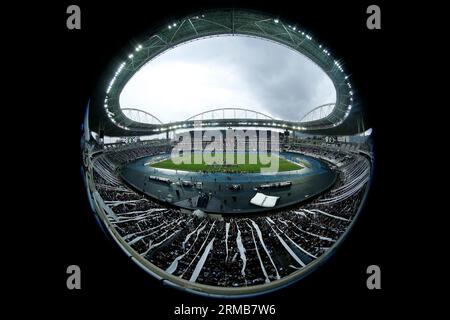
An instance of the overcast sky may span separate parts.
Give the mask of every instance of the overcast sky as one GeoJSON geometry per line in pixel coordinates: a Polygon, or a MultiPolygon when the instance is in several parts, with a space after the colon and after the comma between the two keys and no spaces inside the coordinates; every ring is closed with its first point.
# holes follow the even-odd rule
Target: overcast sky
{"type": "Polygon", "coordinates": [[[190,42],[168,51],[147,64],[133,76],[125,86],[120,97],[121,108],[139,108],[156,116],[164,122],[183,120],[203,111],[224,107],[240,107],[265,113],[277,118],[288,120],[299,120],[311,109],[325,103],[335,102],[336,96],[334,87],[331,80],[318,66],[302,55],[281,45],[265,40],[239,36],[222,36],[190,42]]]}

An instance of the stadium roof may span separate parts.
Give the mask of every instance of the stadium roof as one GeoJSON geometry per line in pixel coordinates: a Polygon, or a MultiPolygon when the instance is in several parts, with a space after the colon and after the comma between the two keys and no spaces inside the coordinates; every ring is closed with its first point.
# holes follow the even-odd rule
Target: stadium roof
{"type": "MultiPolygon", "coordinates": [[[[128,117],[121,108],[119,102],[120,93],[131,77],[147,63],[154,59],[167,50],[187,42],[202,38],[223,35],[240,35],[258,37],[277,42],[295,50],[309,58],[325,71],[332,81],[336,90],[336,102],[333,110],[320,120],[310,116],[306,121],[299,122],[291,121],[279,121],[264,122],[260,119],[255,122],[264,126],[296,130],[311,133],[338,134],[351,134],[361,131],[359,124],[359,114],[355,115],[352,87],[340,61],[333,57],[328,49],[318,42],[309,34],[294,24],[287,23],[281,19],[264,14],[244,10],[228,9],[224,9],[195,14],[161,27],[151,37],[144,39],[135,47],[130,49],[128,56],[122,58],[118,64],[112,69],[109,83],[106,84],[103,91],[97,93],[93,101],[96,116],[101,119],[90,119],[95,123],[94,128],[103,128],[106,135],[114,136],[131,135],[146,135],[162,133],[178,128],[189,128],[194,126],[194,120],[188,120],[167,124],[139,122],[128,117]]],[[[204,126],[238,126],[241,119],[227,120],[204,121],[204,126]]]]}

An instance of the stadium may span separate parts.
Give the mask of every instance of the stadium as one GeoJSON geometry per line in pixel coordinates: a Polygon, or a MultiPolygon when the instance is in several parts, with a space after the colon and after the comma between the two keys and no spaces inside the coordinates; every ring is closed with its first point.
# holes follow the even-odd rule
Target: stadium
{"type": "Polygon", "coordinates": [[[198,294],[223,297],[249,296],[275,290],[299,280],[323,263],[338,247],[354,224],[368,191],[373,165],[373,156],[369,129],[342,62],[333,57],[329,49],[297,25],[263,13],[233,9],[222,9],[193,14],[160,27],[133,47],[125,57],[119,57],[109,72],[110,79],[90,100],[83,125],[82,148],[84,178],[90,204],[100,224],[117,244],[138,266],[167,285],[198,294]],[[171,52],[208,39],[226,38],[242,37],[269,42],[302,56],[327,76],[335,92],[335,101],[311,107],[297,118],[273,115],[275,109],[283,109],[283,105],[274,107],[270,113],[249,107],[226,106],[197,109],[185,105],[178,113],[154,106],[145,107],[124,105],[123,98],[127,85],[149,65],[171,52]]]}

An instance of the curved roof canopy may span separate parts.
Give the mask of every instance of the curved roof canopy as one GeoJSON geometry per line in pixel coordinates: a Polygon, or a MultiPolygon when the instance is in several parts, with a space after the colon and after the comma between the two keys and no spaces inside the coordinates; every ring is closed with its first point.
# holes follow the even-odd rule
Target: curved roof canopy
{"type": "MultiPolygon", "coordinates": [[[[324,131],[340,126],[351,113],[353,101],[353,92],[351,86],[340,62],[333,57],[328,50],[320,44],[309,34],[295,25],[288,24],[282,20],[259,13],[233,9],[226,10],[208,11],[202,14],[195,14],[162,27],[152,36],[144,40],[129,52],[115,68],[110,81],[102,93],[102,105],[109,120],[104,126],[114,126],[122,129],[122,135],[144,135],[160,133],[182,127],[193,127],[193,120],[188,120],[167,124],[151,123],[141,123],[127,117],[120,108],[119,97],[125,85],[136,72],[147,63],[167,50],[186,42],[206,37],[221,35],[242,35],[258,37],[274,41],[296,50],[316,63],[331,79],[336,90],[336,101],[333,110],[324,117],[316,120],[306,121],[285,121],[279,120],[268,123],[264,126],[279,127],[308,132],[324,131]]],[[[222,123],[215,121],[210,122],[204,121],[205,126],[240,125],[233,122],[222,123]]]]}

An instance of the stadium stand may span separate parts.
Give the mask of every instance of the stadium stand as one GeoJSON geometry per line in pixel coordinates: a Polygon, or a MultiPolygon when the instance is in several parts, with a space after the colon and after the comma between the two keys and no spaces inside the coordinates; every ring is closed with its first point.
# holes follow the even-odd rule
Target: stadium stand
{"type": "Polygon", "coordinates": [[[200,217],[191,213],[157,203],[133,190],[120,180],[117,173],[121,166],[141,157],[170,152],[172,147],[166,140],[129,146],[120,146],[92,154],[90,161],[92,170],[93,184],[101,199],[110,224],[134,251],[158,268],[187,281],[206,285],[226,287],[242,287],[268,283],[275,281],[301,269],[321,256],[335,244],[346,231],[356,215],[369,181],[371,166],[370,159],[359,152],[342,147],[293,143],[287,146],[288,151],[298,152],[325,160],[333,164],[339,173],[338,178],[333,187],[313,200],[295,207],[262,215],[213,218],[207,215],[200,217]]]}

